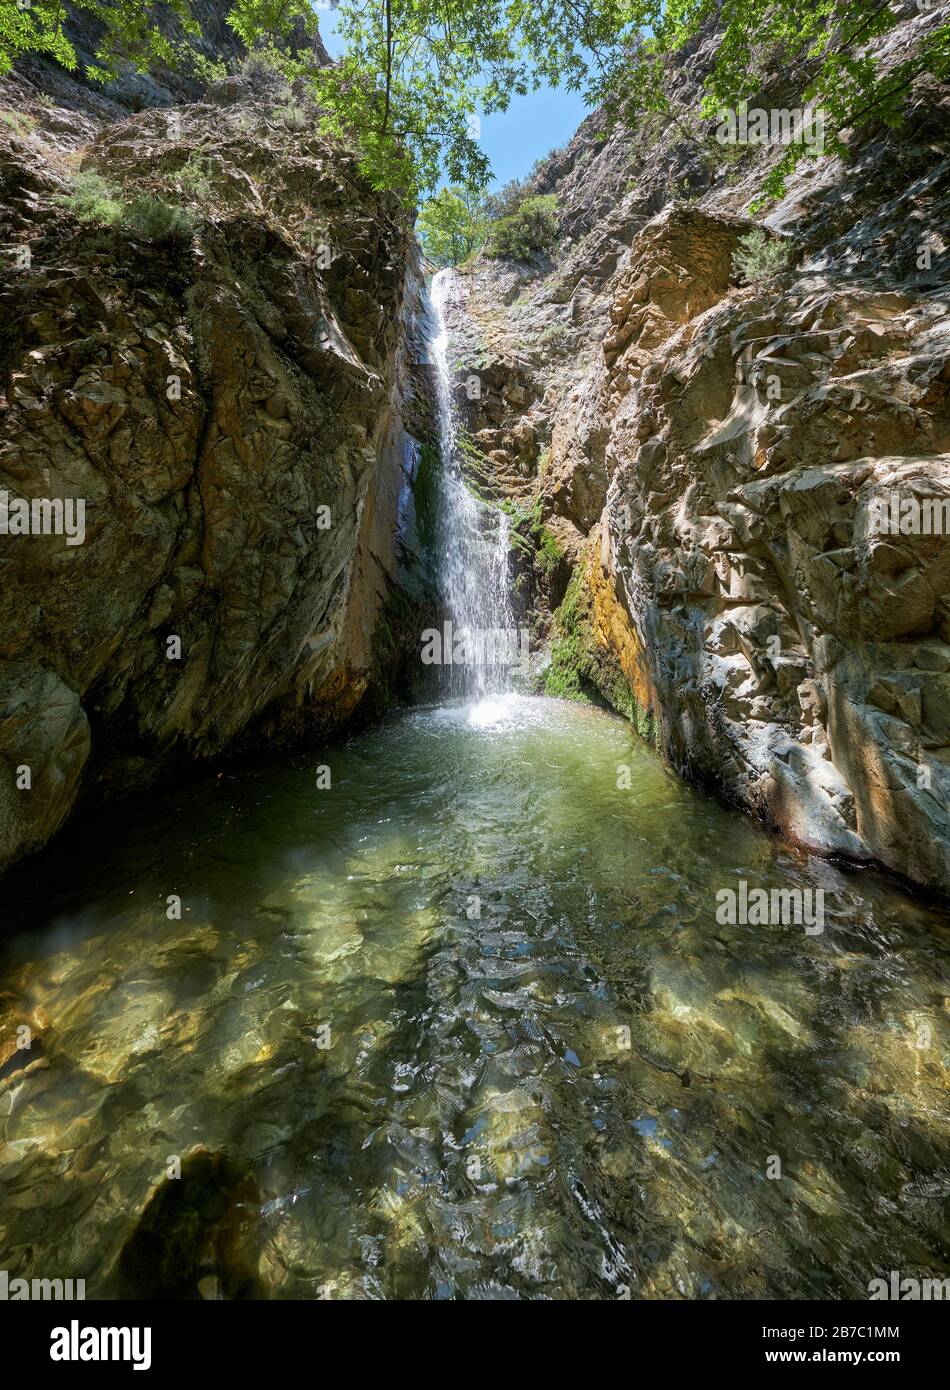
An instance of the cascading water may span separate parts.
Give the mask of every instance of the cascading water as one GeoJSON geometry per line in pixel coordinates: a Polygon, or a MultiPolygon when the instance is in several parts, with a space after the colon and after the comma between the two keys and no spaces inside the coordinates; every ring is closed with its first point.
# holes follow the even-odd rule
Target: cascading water
{"type": "Polygon", "coordinates": [[[476,499],[465,480],[452,396],[452,381],[448,353],[448,332],[443,311],[452,285],[452,269],[443,269],[434,276],[430,295],[433,325],[431,352],[435,363],[440,462],[437,572],[451,625],[452,642],[443,642],[444,679],[454,694],[479,697],[510,691],[513,664],[520,654],[519,636],[514,625],[510,600],[508,566],[510,518],[505,511],[476,499]],[[448,663],[446,647],[454,648],[455,659],[448,663]]]}

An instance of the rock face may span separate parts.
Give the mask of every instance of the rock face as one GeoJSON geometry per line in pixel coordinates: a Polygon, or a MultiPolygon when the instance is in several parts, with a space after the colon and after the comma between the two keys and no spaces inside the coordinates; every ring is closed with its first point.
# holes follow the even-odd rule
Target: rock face
{"type": "Polygon", "coordinates": [[[281,738],[314,738],[337,726],[373,695],[374,672],[394,661],[392,613],[413,560],[402,541],[414,444],[405,429],[419,344],[421,273],[408,220],[362,181],[346,151],[329,146],[283,109],[288,95],[229,78],[210,90],[205,102],[142,113],[103,125],[48,103],[26,102],[22,75],[6,86],[36,125],[0,123],[0,239],[7,251],[2,287],[0,488],[12,499],[53,499],[86,509],[83,544],[68,544],[64,534],[0,535],[0,866],[43,844],[83,796],[102,796],[144,784],[184,764],[281,738]],[[144,194],[185,210],[191,224],[171,233],[81,220],[66,201],[77,166],[107,175],[128,202],[144,194]]]}
{"type": "MultiPolygon", "coordinates": [[[[453,310],[461,346],[460,374],[497,368],[518,353],[529,366],[527,405],[508,408],[493,424],[497,440],[529,436],[537,445],[529,476],[511,495],[537,498],[546,525],[576,566],[566,602],[550,623],[549,692],[597,694],[631,715],[681,771],[706,780],[804,846],[862,861],[875,860],[931,888],[950,892],[950,323],[948,315],[950,195],[947,96],[922,87],[913,93],[907,126],[900,132],[864,132],[848,165],[828,157],[801,170],[763,221],[768,232],[795,238],[791,269],[742,287],[732,267],[737,240],[753,226],[744,212],[768,165],[768,151],[718,168],[669,131],[646,153],[638,137],[616,132],[601,142],[599,115],[537,176],[535,191],[558,193],[564,236],[552,263],[518,267],[484,260],[460,277],[453,310]]],[[[926,19],[914,18],[887,38],[895,56],[907,51],[926,19]]],[[[686,60],[681,82],[687,90],[703,60],[701,51],[686,60]]],[[[510,477],[523,457],[510,446],[497,474],[510,477]]]]}

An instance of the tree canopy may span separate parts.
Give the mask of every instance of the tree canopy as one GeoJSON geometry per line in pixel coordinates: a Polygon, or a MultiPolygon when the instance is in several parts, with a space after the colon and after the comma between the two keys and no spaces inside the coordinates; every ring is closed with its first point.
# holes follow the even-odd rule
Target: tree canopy
{"type": "MultiPolygon", "coordinates": [[[[931,25],[917,52],[886,69],[867,46],[901,19],[899,0],[339,0],[335,5],[345,54],[329,68],[288,46],[289,35],[318,27],[309,0],[232,0],[228,22],[250,51],[261,46],[279,53],[288,75],[309,80],[326,129],[355,143],[365,173],[379,187],[397,188],[410,203],[448,178],[449,184],[482,189],[490,176],[489,162],[477,139],[477,118],[506,109],[512,97],[546,84],[581,92],[591,106],[604,104],[611,116],[636,124],[651,112],[675,121],[709,122],[717,110],[757,95],[768,72],[780,68],[805,102],[825,110],[825,149],[842,150],[842,132],[869,121],[897,124],[906,93],[919,73],[950,76],[950,21],[931,25]],[[718,30],[717,48],[700,109],[684,113],[671,94],[673,70],[687,47],[711,20],[718,30]]],[[[176,42],[156,27],[154,8],[140,0],[72,0],[102,24],[102,38],[90,76],[105,79],[122,59],[142,68],[189,62],[189,39],[199,34],[189,0],[165,0],[165,9],[178,18],[182,39],[176,42]]],[[[64,32],[62,0],[0,0],[0,72],[24,53],[39,52],[72,69],[78,60],[64,32]]],[[[793,145],[766,184],[765,192],[776,194],[803,150],[793,145]]]]}
{"type": "Polygon", "coordinates": [[[424,250],[431,261],[440,266],[454,266],[463,262],[479,249],[485,238],[487,223],[483,197],[462,185],[441,189],[423,204],[416,223],[416,229],[424,250]]]}

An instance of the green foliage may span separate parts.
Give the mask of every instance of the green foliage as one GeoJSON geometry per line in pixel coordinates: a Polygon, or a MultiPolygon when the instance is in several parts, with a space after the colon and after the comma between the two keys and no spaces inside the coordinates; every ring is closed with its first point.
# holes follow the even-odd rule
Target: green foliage
{"type": "MultiPolygon", "coordinates": [[[[100,28],[101,38],[92,63],[86,66],[86,74],[93,80],[105,81],[115,76],[121,61],[127,61],[141,71],[160,65],[172,67],[191,49],[186,39],[200,35],[200,28],[192,14],[190,0],[165,0],[165,10],[176,19],[184,39],[177,44],[163,34],[154,21],[153,7],[141,0],[73,0],[73,8],[93,19],[100,28]]],[[[28,53],[44,54],[72,72],[79,60],[75,49],[64,33],[65,6],[58,0],[32,0],[27,8],[21,9],[11,0],[3,0],[0,10],[0,73],[8,71],[17,58],[28,53]]]]}
{"type": "Polygon", "coordinates": [[[571,338],[570,330],[564,323],[556,322],[545,327],[538,338],[542,347],[558,352],[566,350],[571,338]]]}
{"type": "Polygon", "coordinates": [[[536,552],[536,565],[541,574],[547,577],[551,576],[564,558],[564,552],[554,536],[546,527],[542,527],[538,537],[538,544],[536,552]]]}
{"type": "MultiPolygon", "coordinates": [[[[306,81],[322,111],[324,131],[354,144],[363,174],[377,187],[397,190],[409,205],[443,181],[476,189],[486,186],[491,168],[478,140],[477,118],[507,110],[511,100],[544,84],[582,93],[588,105],[606,104],[608,115],[636,127],[651,115],[687,130],[673,94],[683,54],[713,17],[720,29],[700,115],[704,122],[758,93],[775,65],[797,76],[799,104],[823,109],[826,152],[845,153],[842,132],[870,123],[899,124],[910,87],[921,73],[950,78],[950,19],[932,25],[913,56],[888,55],[886,72],[867,44],[887,33],[903,16],[899,0],[703,0],[433,0],[340,0],[335,12],[344,53],[325,69],[306,48],[293,52],[292,37],[315,33],[319,22],[309,0],[231,0],[227,21],[250,52],[264,51],[288,81],[306,81]]],[[[189,40],[200,33],[189,0],[165,0],[163,10],[177,20],[178,39],[169,38],[155,24],[155,7],[142,0],[73,0],[73,7],[100,25],[101,40],[86,75],[104,81],[126,60],[139,69],[180,64],[207,75],[189,40]]],[[[79,56],[64,33],[62,0],[34,0],[26,10],[4,0],[0,4],[0,73],[26,52],[43,54],[71,71],[79,56]]],[[[764,194],[778,196],[792,167],[818,146],[790,145],[765,181],[764,194]]],[[[519,209],[505,206],[497,215],[501,222],[519,209]]]]}
{"type": "Polygon", "coordinates": [[[123,208],[122,223],[133,235],[155,241],[187,240],[192,234],[194,226],[192,215],[186,210],[167,203],[159,197],[149,194],[140,194],[123,208]]]}
{"type": "Polygon", "coordinates": [[[92,222],[102,225],[113,225],[121,220],[123,205],[116,189],[99,174],[91,171],[84,171],[74,176],[71,194],[60,196],[59,201],[82,221],[92,222]]]}
{"type": "Polygon", "coordinates": [[[203,53],[196,49],[191,49],[187,58],[191,74],[200,82],[207,86],[216,81],[222,80],[229,75],[226,63],[221,60],[210,59],[203,53]]]}
{"type": "Polygon", "coordinates": [[[24,138],[32,132],[36,125],[36,121],[28,115],[8,110],[0,111],[0,118],[17,136],[24,138]]]}
{"type": "Polygon", "coordinates": [[[554,536],[543,522],[541,508],[541,499],[537,498],[530,507],[512,502],[501,503],[502,507],[508,512],[512,520],[510,534],[512,544],[528,555],[537,571],[546,578],[551,577],[564,558],[564,552],[554,536]]]}
{"type": "Polygon", "coordinates": [[[488,195],[485,200],[486,215],[492,222],[513,214],[528,195],[529,181],[516,179],[508,182],[495,192],[488,195]]]}
{"type": "Polygon", "coordinates": [[[423,247],[430,260],[441,266],[458,266],[480,248],[485,238],[486,220],[482,198],[460,185],[441,190],[424,204],[418,218],[416,229],[423,247]]]}
{"type": "Polygon", "coordinates": [[[732,271],[743,283],[750,284],[770,279],[789,268],[792,245],[789,241],[772,238],[760,229],[754,229],[740,238],[732,257],[732,271]]]}
{"type": "Polygon", "coordinates": [[[525,197],[514,212],[493,223],[486,246],[487,253],[492,256],[527,260],[536,252],[550,252],[555,245],[557,234],[557,201],[554,195],[525,197]]]}
{"type": "Polygon", "coordinates": [[[195,201],[206,203],[211,199],[213,188],[211,160],[193,150],[177,175],[179,188],[195,201]]]}
{"type": "MultiPolygon", "coordinates": [[[[274,54],[279,54],[289,35],[294,31],[301,34],[314,35],[318,32],[318,18],[309,0],[233,0],[227,18],[228,25],[241,39],[249,52],[264,46],[274,54]]],[[[279,57],[275,66],[281,66],[279,57]]]]}
{"type": "Polygon", "coordinates": [[[290,88],[284,69],[285,59],[277,49],[269,44],[256,48],[243,59],[238,68],[238,76],[249,80],[255,87],[281,89],[289,95],[290,88]]]}
{"type": "Polygon", "coordinates": [[[763,196],[781,197],[789,174],[801,159],[821,152],[847,155],[841,133],[868,123],[899,124],[908,90],[917,76],[927,71],[945,80],[950,73],[950,22],[935,27],[922,42],[916,55],[881,70],[881,60],[866,49],[870,41],[888,32],[903,16],[898,0],[815,0],[807,6],[796,0],[681,0],[671,3],[658,0],[635,1],[627,12],[639,32],[627,51],[614,54],[596,83],[597,95],[606,102],[609,113],[635,124],[651,111],[677,122],[672,78],[683,51],[714,13],[720,26],[715,61],[706,82],[700,115],[707,121],[760,93],[776,65],[798,76],[798,105],[822,109],[825,127],[824,150],[791,144],[764,181],[763,196]]]}
{"type": "Polygon", "coordinates": [[[133,235],[155,241],[185,239],[193,233],[193,219],[186,210],[169,204],[152,194],[139,194],[129,202],[124,202],[120,191],[98,173],[86,170],[75,177],[71,193],[59,199],[80,220],[104,225],[122,225],[133,235]]]}
{"type": "Polygon", "coordinates": [[[275,108],[272,114],[274,120],[288,130],[297,131],[302,131],[311,127],[313,123],[312,119],[304,108],[297,104],[291,102],[275,108]]]}

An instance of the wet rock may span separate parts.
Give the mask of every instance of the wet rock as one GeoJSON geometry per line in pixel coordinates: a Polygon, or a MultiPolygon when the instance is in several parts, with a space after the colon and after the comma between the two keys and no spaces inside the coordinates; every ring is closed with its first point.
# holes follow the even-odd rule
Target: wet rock
{"type": "Polygon", "coordinates": [[[131,1236],[122,1247],[116,1270],[120,1297],[139,1300],[188,1300],[213,1297],[233,1300],[260,1297],[262,1292],[258,1282],[260,1196],[251,1177],[220,1152],[201,1150],[190,1154],[182,1161],[180,1178],[166,1178],[151,1194],[131,1236]]]}

